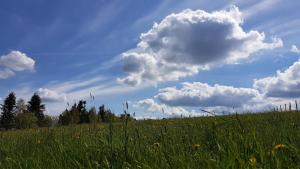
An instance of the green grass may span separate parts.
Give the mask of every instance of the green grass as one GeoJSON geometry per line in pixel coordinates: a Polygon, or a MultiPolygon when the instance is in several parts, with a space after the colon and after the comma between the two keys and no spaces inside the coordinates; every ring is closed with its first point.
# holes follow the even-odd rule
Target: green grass
{"type": "Polygon", "coordinates": [[[174,119],[151,121],[128,121],[127,134],[124,133],[125,123],[81,125],[62,127],[9,131],[0,131],[0,168],[9,168],[13,169],[24,168],[37,168],[42,169],[53,168],[58,169],[71,168],[139,168],[146,169],[155,168],[159,169],[178,168],[202,168],[206,169],[213,168],[268,168],[272,169],[281,168],[300,168],[300,113],[292,112],[278,113],[254,114],[234,116],[189,118],[185,119],[174,119]]]}

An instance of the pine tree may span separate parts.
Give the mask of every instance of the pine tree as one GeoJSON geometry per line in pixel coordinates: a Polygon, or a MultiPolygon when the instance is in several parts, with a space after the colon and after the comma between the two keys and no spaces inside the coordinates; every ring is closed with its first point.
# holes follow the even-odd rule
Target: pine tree
{"type": "Polygon", "coordinates": [[[105,112],[105,108],[103,104],[102,106],[99,107],[99,111],[98,115],[99,115],[102,122],[106,122],[105,119],[105,114],[106,116],[105,112]]]}
{"type": "Polygon", "coordinates": [[[80,123],[88,123],[88,113],[86,109],[86,101],[80,100],[77,106],[77,110],[79,111],[80,115],[80,123]]]}
{"type": "Polygon", "coordinates": [[[34,113],[34,114],[37,118],[40,125],[42,123],[44,119],[44,115],[43,112],[45,110],[45,106],[46,105],[42,104],[42,101],[40,97],[37,93],[34,93],[34,94],[31,99],[28,103],[28,111],[34,113]]]}
{"type": "Polygon", "coordinates": [[[12,92],[11,92],[4,101],[4,103],[1,107],[2,112],[1,121],[2,126],[7,130],[8,129],[14,127],[15,123],[15,117],[16,99],[15,94],[12,92]]]}

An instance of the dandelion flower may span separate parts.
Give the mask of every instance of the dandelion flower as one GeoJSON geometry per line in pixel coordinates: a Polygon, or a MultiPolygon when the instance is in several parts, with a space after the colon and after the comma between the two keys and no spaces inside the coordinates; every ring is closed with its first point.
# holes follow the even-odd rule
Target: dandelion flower
{"type": "Polygon", "coordinates": [[[254,156],[249,159],[250,165],[255,166],[256,166],[257,162],[256,158],[254,156]]]}
{"type": "Polygon", "coordinates": [[[275,145],[274,149],[276,150],[286,148],[286,145],[284,144],[278,144],[276,145],[275,145]]]}
{"type": "Polygon", "coordinates": [[[200,147],[200,145],[198,144],[193,144],[192,147],[194,150],[198,150],[200,147]]]}
{"type": "Polygon", "coordinates": [[[272,151],[272,155],[275,155],[275,152],[278,150],[283,149],[287,147],[285,144],[279,144],[275,145],[272,151]]]}

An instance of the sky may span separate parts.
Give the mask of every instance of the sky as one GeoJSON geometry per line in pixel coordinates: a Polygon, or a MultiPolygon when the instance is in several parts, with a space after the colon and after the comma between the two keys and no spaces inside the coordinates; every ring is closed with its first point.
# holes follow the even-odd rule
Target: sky
{"type": "Polygon", "coordinates": [[[57,116],[70,105],[82,99],[87,100],[88,108],[104,104],[118,115],[123,112],[123,103],[129,102],[129,112],[135,113],[137,119],[152,118],[199,116],[208,115],[203,110],[213,112],[217,114],[267,111],[277,106],[291,103],[300,98],[300,15],[299,10],[300,2],[289,0],[219,0],[214,2],[207,0],[184,0],[180,1],[170,0],[92,0],[88,1],[78,0],[63,0],[57,1],[35,0],[28,1],[2,0],[0,6],[0,102],[12,91],[16,93],[17,98],[24,98],[27,102],[34,93],[38,93],[46,105],[46,114],[57,116]]]}

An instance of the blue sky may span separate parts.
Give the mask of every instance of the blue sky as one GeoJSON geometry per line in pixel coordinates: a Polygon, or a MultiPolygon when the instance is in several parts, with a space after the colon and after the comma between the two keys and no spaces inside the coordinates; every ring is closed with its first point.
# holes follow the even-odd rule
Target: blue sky
{"type": "Polygon", "coordinates": [[[80,1],[62,0],[58,2],[39,0],[27,1],[5,0],[0,2],[0,74],[0,95],[2,99],[11,91],[15,91],[18,98],[29,99],[33,92],[38,92],[44,100],[49,114],[57,115],[70,104],[81,99],[88,99],[88,106],[99,106],[103,103],[117,113],[122,113],[122,102],[129,101],[131,106],[131,111],[136,111],[139,118],[148,118],[176,116],[181,115],[204,115],[199,109],[204,109],[216,111],[232,111],[233,106],[241,112],[251,110],[254,104],[257,109],[264,110],[273,106],[290,102],[300,97],[300,93],[297,88],[300,83],[300,77],[297,73],[300,43],[300,27],[299,12],[300,2],[279,0],[229,1],[222,0],[213,2],[206,0],[201,1],[195,0],[178,1],[166,0],[133,0],[129,1],[115,0],[102,0],[80,1]],[[224,44],[219,40],[223,40],[222,28],[225,36],[234,36],[231,41],[224,40],[224,44]],[[90,93],[95,96],[95,100],[90,100],[90,93]],[[175,31],[182,33],[187,37],[179,36],[175,31]],[[210,40],[202,40],[206,35],[210,40]],[[242,32],[238,32],[236,28],[241,28],[242,32]],[[188,20],[187,26],[182,23],[188,20]],[[243,99],[244,103],[236,102],[243,99]],[[155,29],[154,22],[158,24],[155,29]]]}

